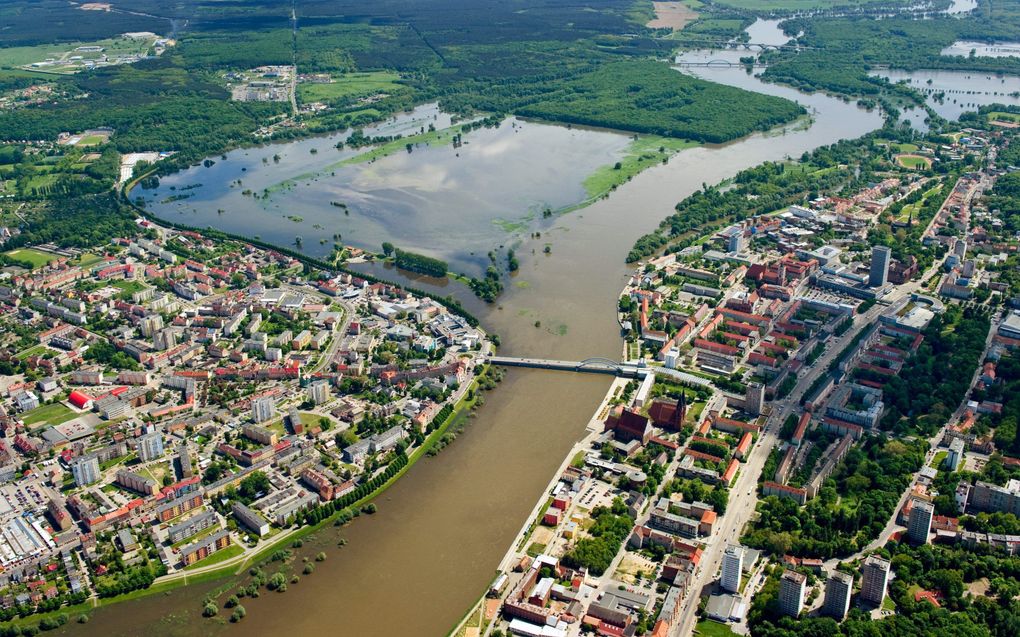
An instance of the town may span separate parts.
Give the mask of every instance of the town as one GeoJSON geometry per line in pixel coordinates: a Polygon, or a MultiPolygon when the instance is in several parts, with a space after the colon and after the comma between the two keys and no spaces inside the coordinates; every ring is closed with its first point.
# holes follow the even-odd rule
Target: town
{"type": "MultiPolygon", "coordinates": [[[[1003,135],[993,121],[987,129],[963,129],[946,142],[912,145],[909,152],[924,161],[906,162],[894,143],[878,140],[873,148],[890,155],[878,180],[853,193],[820,194],[810,201],[736,223],[640,264],[620,298],[619,319],[627,341],[619,377],[504,560],[480,612],[485,633],[531,636],[741,634],[782,617],[884,617],[897,607],[887,593],[894,578],[886,542],[1016,552],[1020,536],[1002,532],[1020,509],[1020,468],[1006,402],[1010,386],[1020,380],[1013,352],[1020,343],[1020,314],[987,304],[990,298],[1012,304],[1016,290],[1003,269],[1017,245],[995,205],[997,180],[1017,169],[995,165],[1003,135]],[[938,386],[925,385],[923,367],[946,343],[932,343],[948,329],[963,338],[951,363],[941,358],[935,365],[969,364],[938,386]],[[920,250],[874,240],[883,225],[913,238],[920,250]],[[908,414],[913,391],[931,391],[933,408],[908,414]],[[962,170],[925,171],[938,161],[958,163],[962,170]]],[[[936,606],[946,603],[946,591],[912,585],[914,598],[936,606]]]]}
{"type": "Polygon", "coordinates": [[[191,574],[237,565],[275,546],[286,546],[291,534],[341,512],[374,512],[375,504],[361,506],[430,446],[474,394],[476,375],[483,372],[490,342],[472,320],[429,298],[349,274],[316,270],[292,256],[237,241],[168,228],[140,219],[138,237],[113,240],[99,253],[43,245],[11,251],[0,279],[0,371],[0,426],[5,434],[0,446],[0,581],[5,619],[120,594],[191,574]]]}

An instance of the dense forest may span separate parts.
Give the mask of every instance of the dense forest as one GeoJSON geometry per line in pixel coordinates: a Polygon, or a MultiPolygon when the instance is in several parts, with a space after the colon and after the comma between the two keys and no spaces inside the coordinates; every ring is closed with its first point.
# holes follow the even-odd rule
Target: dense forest
{"type": "Polygon", "coordinates": [[[590,512],[595,524],[587,530],[588,537],[580,538],[563,557],[563,563],[572,568],[585,568],[594,575],[602,575],[609,567],[624,541],[630,533],[635,522],[627,512],[627,506],[617,497],[610,508],[596,507],[590,512]]]}
{"type": "Polygon", "coordinates": [[[440,278],[446,276],[448,269],[448,264],[444,261],[419,254],[396,249],[395,254],[395,263],[397,267],[408,271],[440,278]]]}
{"type": "MultiPolygon", "coordinates": [[[[272,64],[297,64],[301,73],[389,70],[401,72],[401,90],[389,92],[368,105],[354,104],[300,117],[301,125],[276,131],[277,139],[360,125],[434,98],[451,112],[519,113],[533,117],[720,142],[793,119],[804,111],[791,102],[689,78],[650,58],[667,56],[671,47],[642,26],[648,16],[630,0],[605,0],[597,9],[541,0],[511,5],[494,1],[428,0],[410,5],[392,0],[370,3],[360,0],[299,2],[296,33],[290,27],[291,1],[257,0],[243,6],[197,0],[183,0],[168,7],[146,0],[131,5],[147,7],[167,21],[140,20],[137,28],[167,34],[173,24],[187,28],[177,35],[178,44],[158,59],[63,77],[48,76],[70,94],[89,95],[88,100],[64,100],[0,113],[0,137],[7,139],[52,139],[60,132],[108,126],[116,130],[113,141],[119,151],[160,150],[179,153],[173,164],[188,164],[241,142],[252,141],[251,133],[289,111],[288,104],[232,102],[225,88],[224,72],[272,64]]],[[[59,18],[49,25],[49,41],[68,37],[68,20],[95,12],[51,8],[59,18]]],[[[16,2],[18,20],[38,13],[30,4],[16,2]]],[[[35,23],[26,39],[45,38],[46,26],[35,23]]]]}
{"type": "Polygon", "coordinates": [[[4,247],[11,248],[51,243],[64,247],[88,247],[106,244],[111,238],[135,236],[140,232],[133,212],[121,203],[113,191],[65,199],[56,199],[48,203],[45,211],[30,218],[21,233],[8,241],[4,247]]]}
{"type": "Polygon", "coordinates": [[[621,61],[604,65],[590,73],[562,84],[561,88],[538,101],[517,109],[518,114],[556,121],[609,127],[717,143],[745,135],[756,130],[771,128],[806,112],[802,107],[783,99],[755,94],[683,75],[656,61],[621,61]]]}

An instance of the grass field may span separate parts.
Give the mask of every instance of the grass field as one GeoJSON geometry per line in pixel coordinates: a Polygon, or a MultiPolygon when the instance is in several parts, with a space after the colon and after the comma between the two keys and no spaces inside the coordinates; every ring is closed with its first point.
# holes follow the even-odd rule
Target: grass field
{"type": "Polygon", "coordinates": [[[15,358],[19,360],[25,360],[27,357],[40,355],[46,352],[47,350],[46,346],[39,344],[28,348],[16,354],[15,358]]]}
{"type": "Polygon", "coordinates": [[[24,414],[23,421],[28,426],[45,422],[52,425],[60,424],[77,416],[72,410],[61,403],[53,403],[48,405],[43,405],[24,414]]]}
{"type": "Polygon", "coordinates": [[[110,285],[123,291],[118,294],[118,298],[126,300],[131,298],[133,294],[147,288],[144,284],[138,281],[128,280],[119,280],[112,283],[110,285]]]}
{"type": "Polygon", "coordinates": [[[27,262],[32,264],[33,268],[39,268],[45,266],[52,260],[58,258],[56,255],[31,248],[25,248],[8,251],[3,254],[9,257],[21,261],[27,262]]]}
{"type": "Polygon", "coordinates": [[[701,635],[708,637],[735,637],[736,633],[731,630],[727,625],[710,620],[702,620],[697,623],[695,633],[701,635]]]}
{"type": "Polygon", "coordinates": [[[334,78],[334,82],[326,84],[318,83],[300,83],[297,88],[297,96],[301,102],[328,102],[336,100],[365,97],[385,93],[390,93],[406,88],[397,82],[400,78],[399,73],[384,71],[375,72],[351,73],[334,78]]]}
{"type": "Polygon", "coordinates": [[[86,252],[81,255],[74,263],[79,266],[84,267],[88,267],[102,261],[103,257],[92,253],[86,252]]]}
{"type": "Polygon", "coordinates": [[[1003,112],[999,111],[994,111],[987,114],[988,120],[991,121],[1005,121],[1017,123],[1020,123],[1020,114],[1016,113],[1003,112]]]}
{"type": "Polygon", "coordinates": [[[941,469],[943,463],[948,456],[948,451],[939,451],[933,458],[929,466],[937,470],[941,469]]]}
{"type": "Polygon", "coordinates": [[[931,167],[931,161],[929,158],[917,155],[897,155],[895,158],[896,162],[901,166],[906,168],[915,170],[922,169],[927,169],[931,167]]]}
{"type": "Polygon", "coordinates": [[[76,146],[87,146],[98,145],[108,142],[109,137],[105,135],[100,135],[94,134],[84,136],[77,142],[76,146]]]}
{"type": "Polygon", "coordinates": [[[616,187],[628,181],[643,170],[659,164],[681,150],[699,145],[698,143],[686,140],[653,136],[645,136],[633,141],[627,150],[627,154],[618,162],[619,168],[610,164],[601,167],[585,179],[584,186],[589,197],[594,199],[607,194],[616,187]]]}
{"type": "Polygon", "coordinates": [[[926,192],[925,192],[920,200],[910,204],[906,204],[902,209],[899,216],[896,221],[901,223],[905,222],[913,216],[918,217],[920,210],[929,197],[933,196],[941,190],[943,184],[938,184],[926,192]]]}

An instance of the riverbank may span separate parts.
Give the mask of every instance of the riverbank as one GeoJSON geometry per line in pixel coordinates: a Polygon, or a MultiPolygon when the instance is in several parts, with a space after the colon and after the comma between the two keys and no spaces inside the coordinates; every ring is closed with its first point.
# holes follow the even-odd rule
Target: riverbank
{"type": "MultiPolygon", "coordinates": [[[[520,530],[515,536],[508,549],[499,563],[494,579],[503,573],[509,573],[519,560],[519,555],[522,550],[526,551],[527,542],[540,522],[543,514],[550,504],[549,494],[559,481],[562,474],[573,462],[576,457],[586,449],[590,448],[595,439],[601,435],[603,430],[603,421],[611,403],[623,389],[629,381],[623,378],[615,378],[586,425],[582,436],[570,449],[532,509],[520,530]]],[[[480,611],[480,607],[484,607],[488,598],[485,594],[467,613],[459,624],[450,631],[448,637],[467,637],[465,624],[480,611]]],[[[483,636],[488,634],[488,625],[483,622],[479,634],[483,636]]]]}

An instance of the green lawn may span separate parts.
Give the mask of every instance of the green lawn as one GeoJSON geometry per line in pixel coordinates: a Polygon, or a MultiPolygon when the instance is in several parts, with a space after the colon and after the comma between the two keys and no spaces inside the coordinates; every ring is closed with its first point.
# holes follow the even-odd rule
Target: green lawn
{"type": "Polygon", "coordinates": [[[909,169],[928,169],[931,165],[931,160],[925,157],[913,155],[897,155],[895,159],[898,164],[909,169]]]}
{"type": "Polygon", "coordinates": [[[16,260],[31,263],[33,268],[39,268],[46,265],[51,261],[57,258],[57,255],[32,248],[25,248],[21,249],[16,249],[4,253],[4,255],[16,260]]]}
{"type": "Polygon", "coordinates": [[[941,468],[943,463],[948,456],[948,451],[939,451],[933,458],[929,466],[938,470],[941,468]]]}
{"type": "Polygon", "coordinates": [[[366,97],[383,93],[390,93],[407,88],[398,83],[400,77],[399,73],[385,71],[350,73],[334,78],[333,82],[328,84],[312,83],[302,83],[298,85],[297,94],[300,101],[304,103],[311,102],[327,102],[335,100],[366,97]]]}
{"type": "Polygon", "coordinates": [[[709,620],[700,620],[696,626],[695,633],[709,637],[736,637],[736,633],[725,624],[709,620]]]}
{"type": "Polygon", "coordinates": [[[142,290],[146,289],[146,285],[141,282],[132,280],[118,280],[111,283],[111,286],[122,290],[122,292],[117,295],[119,299],[127,300],[131,298],[133,294],[142,290]]]}
{"type": "Polygon", "coordinates": [[[184,570],[193,570],[199,568],[216,564],[225,561],[242,554],[245,549],[239,545],[233,544],[214,553],[206,558],[184,568],[184,570]]]}
{"type": "Polygon", "coordinates": [[[897,153],[904,153],[906,154],[919,152],[920,148],[918,145],[910,143],[906,143],[886,142],[890,149],[897,153]]]}
{"type": "Polygon", "coordinates": [[[81,255],[74,263],[81,267],[88,267],[102,261],[103,257],[92,253],[86,252],[81,255]]]}
{"type": "Polygon", "coordinates": [[[19,360],[24,360],[31,356],[36,356],[44,353],[48,350],[45,345],[39,344],[28,348],[18,353],[15,357],[19,360]]]}
{"type": "Polygon", "coordinates": [[[104,143],[107,141],[107,137],[104,135],[88,135],[81,138],[80,141],[75,145],[80,146],[84,146],[99,145],[104,143]]]}
{"type": "Polygon", "coordinates": [[[991,121],[1007,121],[1016,123],[1020,123],[1020,114],[998,111],[994,111],[987,114],[988,120],[991,121]]]}
{"type": "Polygon", "coordinates": [[[906,222],[911,216],[918,217],[922,207],[928,198],[938,193],[942,187],[941,182],[934,187],[923,194],[921,200],[910,204],[906,204],[901,210],[899,217],[897,219],[898,222],[906,222]]]}
{"type": "Polygon", "coordinates": [[[101,471],[105,471],[110,468],[122,464],[127,463],[137,458],[137,454],[133,452],[118,458],[113,458],[102,463],[100,466],[101,471]]]}
{"type": "Polygon", "coordinates": [[[70,408],[61,403],[51,403],[53,404],[43,405],[24,414],[23,419],[26,425],[29,426],[44,422],[54,425],[63,423],[77,416],[70,408]]]}

